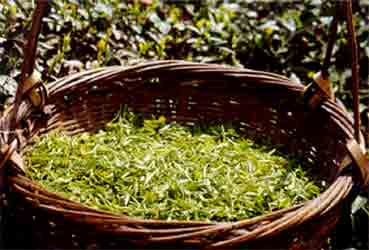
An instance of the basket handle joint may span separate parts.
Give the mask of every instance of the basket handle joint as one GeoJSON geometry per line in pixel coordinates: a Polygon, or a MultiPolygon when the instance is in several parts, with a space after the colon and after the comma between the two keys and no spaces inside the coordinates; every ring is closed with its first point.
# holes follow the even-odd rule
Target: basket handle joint
{"type": "Polygon", "coordinates": [[[348,152],[350,157],[349,158],[345,158],[342,163],[341,169],[349,167],[353,162],[356,166],[356,168],[359,172],[356,174],[361,177],[359,177],[359,182],[362,189],[366,189],[368,187],[369,183],[369,161],[365,153],[365,151],[359,143],[353,138],[346,142],[346,148],[348,152]]]}
{"type": "Polygon", "coordinates": [[[318,107],[325,100],[329,99],[334,100],[335,98],[331,82],[328,77],[324,72],[320,71],[313,76],[314,81],[306,87],[303,93],[304,98],[306,103],[310,108],[314,109],[318,107]]]}
{"type": "Polygon", "coordinates": [[[46,102],[48,94],[47,89],[43,83],[41,78],[41,74],[36,70],[33,70],[32,74],[27,78],[25,79],[24,83],[24,87],[22,91],[22,95],[27,97],[31,103],[35,108],[42,109],[46,102]]]}

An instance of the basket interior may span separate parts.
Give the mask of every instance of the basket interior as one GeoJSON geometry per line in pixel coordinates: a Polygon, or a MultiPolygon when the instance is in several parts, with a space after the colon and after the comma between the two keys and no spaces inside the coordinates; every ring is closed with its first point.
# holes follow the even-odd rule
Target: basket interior
{"type": "Polygon", "coordinates": [[[301,158],[316,165],[314,174],[320,179],[330,183],[336,178],[340,163],[345,155],[345,147],[343,143],[345,136],[332,115],[323,107],[313,111],[309,110],[302,100],[301,95],[303,88],[292,90],[283,86],[261,85],[223,76],[209,78],[209,76],[199,77],[159,74],[135,75],[123,78],[118,75],[114,77],[96,78],[76,84],[69,88],[52,88],[47,105],[49,112],[49,117],[46,125],[36,126],[32,134],[39,132],[43,134],[55,129],[60,129],[72,135],[81,132],[94,132],[102,128],[115,117],[123,105],[127,105],[129,110],[145,114],[163,115],[170,121],[174,121],[191,126],[195,124],[210,123],[231,123],[246,137],[262,142],[266,140],[275,145],[279,145],[284,154],[297,158],[301,158]]]}

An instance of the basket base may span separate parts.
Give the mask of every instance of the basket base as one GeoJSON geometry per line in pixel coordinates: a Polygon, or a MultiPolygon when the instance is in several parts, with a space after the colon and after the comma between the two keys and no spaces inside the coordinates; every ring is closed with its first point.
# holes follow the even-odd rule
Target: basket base
{"type": "MultiPolygon", "coordinates": [[[[199,249],[199,245],[181,244],[139,245],[132,243],[133,238],[118,236],[114,236],[100,233],[89,226],[70,222],[60,216],[51,216],[44,211],[34,207],[28,203],[23,201],[23,206],[19,206],[21,201],[16,201],[17,207],[11,210],[13,211],[7,215],[4,233],[4,248],[7,249],[199,249]],[[49,219],[54,222],[53,226],[50,226],[49,219]]],[[[295,250],[318,249],[328,249],[327,240],[331,232],[335,227],[339,219],[340,207],[336,207],[324,216],[307,223],[294,227],[275,236],[252,241],[231,249],[288,249],[295,250]]]]}

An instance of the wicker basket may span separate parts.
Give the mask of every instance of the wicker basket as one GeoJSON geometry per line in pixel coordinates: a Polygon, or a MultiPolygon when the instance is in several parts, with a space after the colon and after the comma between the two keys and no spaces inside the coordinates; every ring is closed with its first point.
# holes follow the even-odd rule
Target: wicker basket
{"type": "Polygon", "coordinates": [[[7,195],[5,204],[6,220],[5,238],[10,243],[5,247],[54,249],[87,248],[121,249],[126,248],[217,248],[248,247],[254,249],[319,249],[337,223],[342,206],[346,204],[354,184],[368,185],[368,164],[364,155],[364,143],[354,139],[353,122],[344,111],[329,98],[325,98],[312,88],[306,90],[303,85],[292,82],[287,78],[275,74],[245,69],[179,61],[157,61],[129,67],[109,67],[73,74],[42,87],[34,74],[29,76],[33,69],[37,36],[47,1],[39,1],[34,17],[33,26],[26,51],[23,78],[18,89],[15,103],[0,120],[1,131],[0,136],[2,147],[0,158],[2,185],[7,195]],[[162,114],[169,120],[187,124],[231,121],[243,135],[256,140],[268,140],[276,144],[282,144],[284,153],[314,162],[316,176],[327,183],[328,187],[318,198],[290,208],[276,211],[262,216],[231,223],[213,223],[198,221],[167,221],[138,219],[89,208],[48,191],[34,183],[24,175],[21,152],[33,138],[59,128],[72,135],[86,131],[95,132],[112,119],[124,103],[133,111],[148,114],[162,114]],[[313,108],[311,103],[319,104],[313,108]]]}

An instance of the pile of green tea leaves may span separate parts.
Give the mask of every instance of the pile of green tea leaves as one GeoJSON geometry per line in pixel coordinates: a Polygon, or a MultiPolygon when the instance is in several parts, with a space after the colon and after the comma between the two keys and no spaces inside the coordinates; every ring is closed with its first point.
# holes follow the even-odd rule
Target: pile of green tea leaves
{"type": "Polygon", "coordinates": [[[27,175],[33,180],[50,190],[91,207],[122,213],[136,217],[156,219],[204,220],[217,221],[233,221],[259,215],[275,209],[288,207],[312,198],[320,192],[320,188],[311,179],[303,168],[295,162],[279,156],[275,150],[265,146],[260,146],[236,133],[235,129],[222,126],[188,127],[173,123],[166,123],[164,116],[157,119],[144,119],[140,116],[132,113],[125,112],[103,129],[94,135],[85,133],[74,136],[67,136],[57,132],[40,137],[26,152],[26,157],[28,166],[27,175]]]}

